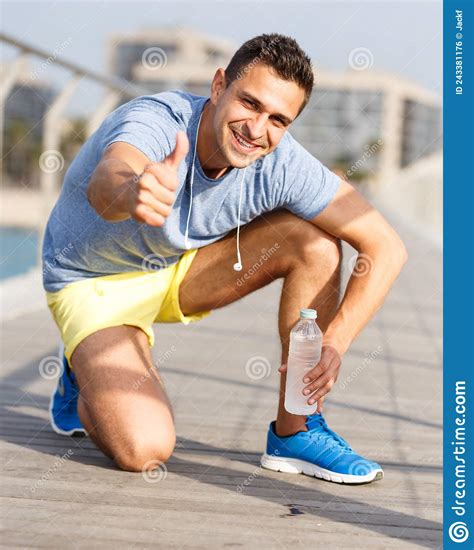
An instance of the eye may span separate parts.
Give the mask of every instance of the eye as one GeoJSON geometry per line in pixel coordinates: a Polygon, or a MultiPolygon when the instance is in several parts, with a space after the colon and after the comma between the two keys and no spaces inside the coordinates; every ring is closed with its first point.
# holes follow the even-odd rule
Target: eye
{"type": "Polygon", "coordinates": [[[277,125],[277,126],[281,127],[285,127],[287,126],[286,122],[281,119],[277,117],[273,119],[277,125]]]}
{"type": "Polygon", "coordinates": [[[253,102],[251,100],[247,99],[244,98],[243,101],[244,104],[255,110],[257,109],[257,105],[253,102]]]}

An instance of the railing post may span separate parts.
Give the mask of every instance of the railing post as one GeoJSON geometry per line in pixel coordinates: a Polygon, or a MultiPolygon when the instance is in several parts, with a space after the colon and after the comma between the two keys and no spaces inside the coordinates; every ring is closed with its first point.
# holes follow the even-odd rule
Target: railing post
{"type": "Polygon", "coordinates": [[[59,151],[61,135],[61,120],[63,113],[82,78],[80,75],[76,75],[70,79],[64,88],[56,97],[46,112],[43,127],[43,151],[40,157],[40,186],[41,212],[39,228],[38,245],[38,260],[41,264],[43,234],[47,219],[54,200],[59,187],[58,183],[61,171],[64,167],[64,159],[59,151]]]}

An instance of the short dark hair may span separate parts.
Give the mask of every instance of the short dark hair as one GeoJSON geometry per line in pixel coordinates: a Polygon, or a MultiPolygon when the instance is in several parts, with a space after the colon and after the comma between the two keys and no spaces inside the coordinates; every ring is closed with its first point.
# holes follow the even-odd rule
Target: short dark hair
{"type": "Polygon", "coordinates": [[[294,39],[287,36],[275,33],[262,34],[247,41],[236,51],[225,70],[227,84],[230,85],[233,81],[242,79],[256,64],[261,63],[273,69],[279,77],[285,80],[294,82],[304,90],[305,96],[300,112],[309,101],[314,83],[314,75],[311,60],[294,39]]]}

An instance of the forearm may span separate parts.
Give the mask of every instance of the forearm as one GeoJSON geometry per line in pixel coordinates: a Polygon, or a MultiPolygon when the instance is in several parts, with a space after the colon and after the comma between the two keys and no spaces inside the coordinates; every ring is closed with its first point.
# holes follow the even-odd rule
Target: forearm
{"type": "Polygon", "coordinates": [[[91,205],[101,217],[108,221],[116,222],[125,220],[130,217],[128,205],[132,188],[131,183],[135,173],[131,167],[126,163],[115,159],[108,159],[100,162],[92,176],[87,189],[87,197],[91,205]]]}
{"type": "Polygon", "coordinates": [[[380,307],[400,272],[406,260],[406,252],[402,242],[397,239],[389,244],[384,243],[369,249],[359,251],[360,270],[355,269],[349,281],[340,306],[336,315],[328,327],[324,338],[325,344],[333,345],[341,355],[345,353],[352,342],[380,307]]]}

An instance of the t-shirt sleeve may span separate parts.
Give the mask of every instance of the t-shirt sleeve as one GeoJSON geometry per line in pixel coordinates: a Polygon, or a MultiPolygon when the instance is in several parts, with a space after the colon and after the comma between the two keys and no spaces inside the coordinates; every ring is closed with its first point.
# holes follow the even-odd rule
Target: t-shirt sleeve
{"type": "Polygon", "coordinates": [[[283,173],[282,192],[279,205],[306,220],[310,220],[323,211],[333,198],[340,186],[340,178],[325,166],[305,149],[295,140],[291,138],[291,145],[283,173]]]}
{"type": "Polygon", "coordinates": [[[181,129],[178,122],[166,106],[149,97],[145,96],[128,102],[109,115],[99,132],[100,149],[102,154],[108,146],[115,142],[125,142],[135,147],[148,157],[152,162],[160,162],[173,150],[177,132],[181,129]]]}

